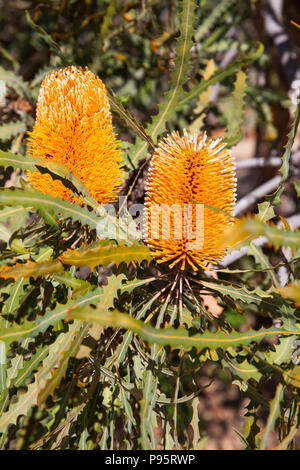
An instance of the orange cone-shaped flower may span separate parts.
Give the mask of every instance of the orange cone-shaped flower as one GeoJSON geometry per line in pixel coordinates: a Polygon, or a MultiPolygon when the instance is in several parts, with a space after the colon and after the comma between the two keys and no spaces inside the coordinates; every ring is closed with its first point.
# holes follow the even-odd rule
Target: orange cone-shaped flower
{"type": "Polygon", "coordinates": [[[177,265],[182,269],[189,268],[196,269],[221,260],[225,255],[225,248],[219,248],[219,242],[226,229],[233,223],[233,217],[236,187],[235,166],[233,158],[229,150],[225,149],[225,145],[220,139],[216,140],[209,139],[205,134],[200,137],[195,133],[189,136],[185,129],[184,134],[181,138],[178,132],[174,132],[160,143],[152,159],[147,182],[145,221],[145,238],[153,256],[159,262],[171,262],[170,267],[177,265]]]}
{"type": "MultiPolygon", "coordinates": [[[[102,81],[87,69],[83,71],[74,67],[69,67],[62,70],[52,72],[43,81],[38,99],[36,120],[34,128],[30,134],[29,143],[29,154],[45,160],[49,159],[64,164],[76,177],[80,179],[94,198],[100,203],[106,203],[112,200],[120,188],[122,173],[120,167],[121,153],[112,126],[112,120],[109,103],[105,86],[102,81]]],[[[58,180],[53,180],[49,174],[42,174],[38,171],[28,172],[28,178],[36,189],[44,193],[48,192],[55,197],[59,195],[63,199],[70,199],[71,202],[80,201],[76,196],[58,180]]]]}

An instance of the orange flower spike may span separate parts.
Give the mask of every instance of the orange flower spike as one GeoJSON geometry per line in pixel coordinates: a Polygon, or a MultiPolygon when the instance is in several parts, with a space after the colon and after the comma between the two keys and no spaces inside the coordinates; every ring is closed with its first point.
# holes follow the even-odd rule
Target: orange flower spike
{"type": "MultiPolygon", "coordinates": [[[[34,157],[39,157],[44,160],[52,159],[65,165],[74,175],[80,179],[94,198],[100,203],[108,203],[115,197],[121,186],[122,172],[120,167],[121,153],[117,139],[113,132],[110,107],[105,86],[102,81],[87,69],[83,71],[73,66],[50,73],[43,81],[38,99],[35,125],[28,142],[29,154],[34,157]]],[[[35,188],[44,193],[48,192],[55,197],[59,196],[63,199],[81,203],[80,199],[74,196],[71,191],[58,180],[53,180],[49,174],[42,174],[38,171],[28,172],[28,178],[35,188]]]]}
{"type": "Polygon", "coordinates": [[[226,253],[226,247],[219,247],[219,241],[224,233],[233,223],[236,187],[235,164],[232,156],[220,139],[214,140],[207,138],[206,133],[197,138],[197,132],[190,135],[184,129],[184,134],[182,138],[177,131],[166,137],[159,145],[152,159],[147,182],[145,221],[145,237],[153,257],[159,262],[171,262],[170,267],[177,265],[182,269],[189,267],[195,270],[200,266],[205,269],[209,263],[215,263],[223,259],[226,253]]]}

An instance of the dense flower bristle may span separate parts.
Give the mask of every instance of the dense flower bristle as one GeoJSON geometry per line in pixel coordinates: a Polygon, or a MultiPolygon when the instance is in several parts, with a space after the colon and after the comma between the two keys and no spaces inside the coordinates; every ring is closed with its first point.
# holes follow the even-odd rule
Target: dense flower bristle
{"type": "Polygon", "coordinates": [[[152,159],[148,177],[146,196],[145,227],[145,237],[153,257],[159,262],[172,262],[170,267],[177,265],[182,269],[189,267],[193,269],[200,267],[206,268],[207,264],[219,261],[226,255],[226,249],[219,247],[219,242],[226,229],[233,224],[233,216],[235,201],[236,185],[235,166],[233,158],[229,150],[225,149],[225,145],[220,139],[216,140],[208,139],[205,133],[199,138],[196,132],[189,136],[185,129],[184,134],[181,138],[178,132],[174,132],[163,140],[159,145],[152,159]],[[169,212],[170,227],[169,238],[163,237],[163,217],[156,217],[153,211],[156,204],[161,208],[173,206],[176,210],[169,212]],[[191,247],[192,231],[195,235],[195,239],[202,242],[191,247]],[[199,204],[201,205],[202,219],[197,218],[199,204]],[[180,230],[180,239],[176,233],[176,230],[180,230]]]}
{"type": "MultiPolygon", "coordinates": [[[[112,119],[105,84],[88,69],[84,71],[73,66],[50,73],[43,81],[38,99],[35,125],[28,142],[29,154],[45,160],[49,159],[64,164],[77,177],[81,180],[94,198],[100,203],[106,203],[112,200],[120,189],[122,174],[120,166],[121,154],[112,126],[112,119]]],[[[58,180],[53,180],[49,174],[42,174],[38,171],[28,172],[28,178],[36,189],[44,193],[48,192],[54,196],[59,196],[63,199],[70,199],[71,202],[80,201],[76,196],[58,180]]]]}

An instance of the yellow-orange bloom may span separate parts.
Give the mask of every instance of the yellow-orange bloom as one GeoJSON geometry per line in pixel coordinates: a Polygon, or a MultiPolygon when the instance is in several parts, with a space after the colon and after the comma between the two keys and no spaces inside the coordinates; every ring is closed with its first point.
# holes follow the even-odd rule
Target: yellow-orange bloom
{"type": "Polygon", "coordinates": [[[232,156],[220,139],[214,140],[207,138],[206,133],[197,138],[197,132],[190,135],[185,130],[182,138],[177,131],[168,136],[160,143],[153,156],[147,182],[145,221],[145,236],[153,257],[159,262],[167,262],[172,261],[170,268],[177,264],[182,270],[189,266],[194,269],[200,266],[204,268],[210,263],[220,261],[226,254],[225,247],[219,248],[219,242],[226,229],[233,223],[236,187],[235,164],[232,156]]]}
{"type": "MultiPolygon", "coordinates": [[[[38,99],[36,120],[34,128],[30,134],[29,143],[29,155],[46,160],[51,159],[68,167],[76,177],[80,179],[94,198],[100,203],[106,203],[112,200],[120,188],[122,175],[122,171],[120,167],[121,154],[116,137],[113,132],[110,107],[105,86],[102,81],[87,69],[83,71],[74,67],[69,67],[52,73],[45,78],[42,84],[38,99]]],[[[55,197],[59,195],[62,199],[68,199],[72,202],[81,201],[76,196],[58,180],[53,180],[49,174],[42,174],[38,171],[28,172],[28,178],[36,189],[44,193],[50,193],[55,197]]]]}

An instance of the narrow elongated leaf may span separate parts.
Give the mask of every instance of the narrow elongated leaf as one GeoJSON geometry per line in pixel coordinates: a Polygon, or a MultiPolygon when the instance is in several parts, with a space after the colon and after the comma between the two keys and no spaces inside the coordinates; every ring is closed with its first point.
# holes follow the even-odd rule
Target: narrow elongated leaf
{"type": "Polygon", "coordinates": [[[277,387],[274,399],[273,399],[270,407],[270,411],[266,425],[265,429],[263,431],[261,439],[260,450],[265,450],[267,446],[267,441],[271,431],[274,429],[276,420],[280,415],[280,410],[281,412],[280,406],[283,399],[283,395],[284,389],[282,384],[279,384],[277,387]]]}
{"type": "MultiPolygon", "coordinates": [[[[6,301],[4,304],[2,311],[2,315],[11,315],[20,304],[20,300],[24,297],[25,293],[25,285],[26,285],[25,281],[23,277],[20,278],[20,279],[11,286],[10,285],[9,292],[10,296],[6,301]]],[[[4,323],[5,327],[7,327],[9,323],[8,319],[4,323]]]]}
{"type": "Polygon", "coordinates": [[[135,117],[130,114],[128,110],[125,109],[122,103],[118,101],[116,96],[115,96],[112,91],[108,95],[110,104],[113,110],[115,110],[126,124],[133,129],[133,131],[151,147],[154,149],[154,145],[152,139],[148,136],[143,127],[136,119],[135,117]]]}
{"type": "Polygon", "coordinates": [[[19,121],[17,122],[13,122],[2,124],[0,127],[0,139],[1,141],[5,141],[16,135],[26,132],[26,126],[24,122],[23,121],[19,121]]]}
{"type": "Polygon", "coordinates": [[[198,409],[199,401],[198,397],[195,397],[192,403],[193,413],[193,415],[191,423],[193,430],[193,449],[196,450],[200,450],[198,446],[198,444],[200,440],[199,426],[199,422],[198,409]]]}
{"type": "MultiPolygon", "coordinates": [[[[291,360],[292,355],[294,350],[293,345],[296,339],[296,335],[292,336],[280,338],[280,344],[274,346],[274,350],[266,352],[266,358],[268,363],[282,365],[280,364],[286,363],[291,360]]],[[[294,309],[290,307],[285,304],[283,304],[281,308],[282,320],[282,327],[290,331],[298,331],[297,321],[294,314],[294,309]]]]}
{"type": "Polygon", "coordinates": [[[275,214],[274,209],[270,202],[268,201],[264,201],[266,202],[259,203],[257,206],[258,210],[257,219],[261,222],[266,222],[270,220],[275,217],[275,214]]]}
{"type": "MultiPolygon", "coordinates": [[[[38,210],[48,223],[54,226],[57,226],[57,215],[67,218],[71,218],[80,221],[83,225],[88,224],[91,228],[95,228],[99,237],[115,239],[120,238],[123,240],[134,240],[138,238],[135,230],[122,221],[118,219],[114,216],[109,214],[103,206],[98,206],[96,211],[90,211],[85,207],[80,207],[77,203],[72,204],[67,200],[63,200],[59,197],[54,198],[49,194],[43,194],[39,191],[23,190],[18,189],[12,190],[0,190],[0,205],[13,206],[20,206],[38,210]]],[[[83,198],[89,200],[92,198],[83,198]]]]}
{"type": "MultiPolygon", "coordinates": [[[[195,114],[200,114],[200,116],[195,119],[189,127],[189,131],[199,130],[203,126],[204,120],[206,115],[204,111],[209,105],[211,92],[211,87],[205,91],[198,97],[196,106],[193,110],[195,114]]],[[[206,80],[210,78],[213,74],[215,69],[215,63],[213,59],[210,59],[206,66],[205,70],[203,74],[203,79],[206,80]]]]}
{"type": "MultiPolygon", "coordinates": [[[[173,90],[174,94],[174,98],[170,97],[168,103],[164,102],[159,108],[159,113],[153,118],[151,123],[147,126],[146,131],[154,142],[159,134],[164,131],[167,120],[173,117],[175,113],[195,99],[209,88],[217,83],[221,82],[239,70],[243,65],[248,64],[248,65],[257,60],[262,54],[264,49],[263,45],[259,42],[257,49],[249,54],[237,60],[223,69],[217,69],[213,76],[206,80],[202,80],[199,84],[194,86],[190,91],[185,93],[182,88],[178,86],[173,90]]],[[[147,143],[138,140],[134,146],[130,150],[132,164],[144,157],[147,149],[147,143]]],[[[182,69],[175,68],[181,71],[180,76],[182,76],[182,69]]],[[[186,48],[182,49],[186,52],[186,48]]]]}
{"type": "Polygon", "coordinates": [[[27,415],[28,411],[32,406],[36,405],[36,400],[37,396],[38,388],[36,381],[28,386],[27,392],[20,396],[18,401],[10,406],[10,407],[0,418],[0,433],[6,431],[9,424],[16,423],[17,419],[20,415],[27,415]]]}
{"type": "Polygon", "coordinates": [[[4,342],[0,341],[0,393],[7,388],[6,385],[7,374],[6,365],[6,346],[4,342]]]}
{"type": "Polygon", "coordinates": [[[3,80],[7,85],[8,86],[14,89],[17,93],[25,98],[30,98],[31,96],[31,92],[29,87],[27,83],[19,76],[15,73],[11,71],[5,70],[4,68],[0,67],[0,80],[3,80]]]}
{"type": "Polygon", "coordinates": [[[291,154],[291,152],[294,141],[296,135],[300,120],[300,103],[299,103],[296,109],[294,120],[291,130],[288,136],[288,140],[285,151],[282,157],[282,165],[280,171],[282,175],[282,178],[281,183],[285,181],[287,179],[289,172],[289,165],[291,154]]]}
{"type": "MultiPolygon", "coordinates": [[[[6,412],[0,417],[0,432],[5,431],[8,425],[16,422],[19,415],[26,415],[32,406],[44,403],[46,399],[54,390],[59,383],[65,372],[70,357],[75,354],[83,338],[87,333],[89,326],[77,321],[69,327],[69,332],[60,335],[54,343],[48,347],[40,348],[32,358],[25,365],[16,375],[17,368],[14,364],[15,372],[10,373],[10,380],[13,385],[17,387],[23,384],[25,380],[36,367],[44,360],[43,365],[37,373],[34,382],[28,386],[27,392],[19,396],[19,400],[10,406],[6,412]]],[[[71,301],[45,316],[43,320],[44,324],[37,329],[44,331],[48,324],[53,324],[64,316],[75,306],[82,305],[89,303],[98,303],[103,308],[108,308],[112,306],[118,289],[121,287],[124,275],[116,277],[112,276],[109,280],[108,285],[102,289],[99,288],[88,296],[75,302],[71,301]]],[[[33,336],[37,331],[28,329],[27,335],[33,336]]]]}
{"type": "Polygon", "coordinates": [[[228,147],[230,147],[237,144],[242,137],[242,133],[241,126],[243,122],[244,99],[246,92],[247,82],[247,76],[245,72],[240,69],[237,73],[233,91],[232,100],[230,108],[230,112],[228,118],[227,128],[225,138],[228,147]]]}
{"type": "Polygon", "coordinates": [[[259,42],[257,49],[249,54],[237,60],[223,69],[217,69],[213,76],[207,80],[199,82],[199,85],[194,86],[189,92],[185,93],[180,102],[180,105],[183,106],[189,103],[198,96],[202,93],[209,87],[214,85],[217,83],[222,81],[240,69],[243,65],[248,64],[248,65],[257,60],[261,55],[264,49],[263,45],[259,42]]]}
{"type": "Polygon", "coordinates": [[[69,250],[62,254],[58,259],[45,261],[40,263],[29,261],[25,263],[19,263],[13,266],[6,266],[0,269],[0,277],[6,279],[13,278],[14,280],[25,279],[32,277],[36,279],[37,277],[55,274],[61,274],[63,271],[63,264],[79,267],[86,266],[93,268],[98,265],[106,266],[111,263],[115,263],[118,267],[122,263],[130,264],[135,262],[140,264],[143,260],[152,261],[150,251],[146,245],[139,245],[135,244],[130,246],[122,245],[114,245],[101,242],[97,242],[90,247],[77,250],[69,250]]]}
{"type": "MultiPolygon", "coordinates": [[[[23,170],[29,170],[33,171],[37,169],[42,173],[49,173],[53,180],[58,179],[67,187],[76,193],[81,194],[86,198],[87,202],[93,207],[97,207],[98,205],[96,201],[91,197],[87,189],[81,181],[64,165],[62,163],[50,160],[42,160],[38,158],[34,158],[27,155],[25,156],[0,150],[0,165],[7,166],[11,166],[14,168],[19,168],[23,170]]],[[[1,126],[0,128],[0,140],[1,138],[1,126]]],[[[17,122],[12,124],[18,124],[17,122]]]]}
{"type": "Polygon", "coordinates": [[[283,297],[286,297],[292,299],[298,307],[300,304],[300,285],[297,283],[292,283],[284,287],[279,288],[278,290],[283,297]]]}
{"type": "Polygon", "coordinates": [[[141,442],[143,450],[151,450],[153,447],[150,440],[152,424],[151,420],[152,416],[152,412],[151,399],[155,396],[156,392],[157,384],[157,378],[154,377],[151,370],[147,368],[143,375],[143,398],[140,403],[140,411],[141,433],[141,442]]]}
{"type": "Polygon", "coordinates": [[[57,179],[61,181],[64,185],[73,191],[77,192],[89,198],[93,206],[97,207],[98,205],[96,201],[92,199],[87,189],[84,185],[66,166],[59,162],[48,160],[45,161],[38,159],[35,164],[36,168],[42,173],[49,173],[54,180],[57,179]]]}
{"type": "Polygon", "coordinates": [[[89,290],[93,290],[94,286],[93,286],[87,281],[82,280],[75,277],[71,276],[70,272],[66,272],[63,274],[59,274],[57,273],[53,275],[53,280],[58,282],[59,283],[72,288],[72,297],[74,298],[79,295],[83,295],[89,291],[89,290]]]}
{"type": "MultiPolygon", "coordinates": [[[[75,355],[83,339],[87,334],[88,330],[88,325],[84,325],[83,322],[76,321],[74,324],[69,327],[69,332],[60,336],[56,342],[57,346],[51,357],[51,362],[48,366],[51,375],[49,379],[45,380],[45,384],[39,381],[39,390],[37,398],[37,403],[39,406],[45,402],[48,396],[52,394],[65,374],[70,357],[75,355]]],[[[45,363],[42,368],[46,369],[45,363]]],[[[44,369],[43,373],[46,375],[44,369]]]]}
{"type": "Polygon", "coordinates": [[[280,444],[273,449],[274,450],[286,450],[287,448],[294,438],[299,428],[296,421],[295,421],[294,425],[291,427],[289,432],[280,443],[280,444]]]}
{"type": "Polygon", "coordinates": [[[50,260],[41,263],[37,263],[29,261],[26,263],[19,263],[12,267],[6,266],[0,270],[0,277],[7,279],[12,277],[14,280],[25,279],[32,277],[35,279],[39,276],[44,276],[50,274],[63,272],[63,267],[62,263],[58,260],[50,260]]]}
{"type": "Polygon", "coordinates": [[[227,232],[220,244],[221,246],[224,242],[228,244],[228,239],[232,248],[238,243],[248,237],[255,238],[259,236],[264,236],[276,247],[285,246],[297,249],[300,245],[300,231],[298,230],[292,231],[281,229],[271,225],[261,222],[256,218],[251,217],[238,220],[234,226],[227,232]]]}
{"type": "MultiPolygon", "coordinates": [[[[14,325],[8,328],[0,328],[0,340],[4,341],[7,344],[15,341],[19,341],[27,337],[34,337],[40,332],[46,331],[49,326],[57,324],[60,320],[64,319],[69,311],[80,306],[91,304],[95,305],[100,302],[103,297],[107,298],[110,294],[115,294],[115,290],[109,285],[109,293],[105,292],[108,286],[105,286],[105,289],[97,288],[93,291],[78,299],[74,300],[69,300],[65,305],[59,304],[54,309],[49,311],[42,317],[38,317],[36,321],[26,321],[20,325],[14,325]]],[[[118,287],[117,281],[115,281],[116,286],[118,287]]]]}
{"type": "Polygon", "coordinates": [[[105,266],[111,263],[115,263],[117,266],[124,261],[127,265],[132,262],[140,263],[144,260],[151,261],[150,249],[145,245],[134,244],[130,246],[122,245],[103,244],[103,242],[97,242],[89,247],[76,250],[68,250],[59,257],[59,260],[64,264],[72,265],[77,267],[86,266],[93,268],[98,265],[103,265],[105,266]]]}
{"type": "Polygon", "coordinates": [[[49,346],[42,346],[37,349],[36,353],[32,355],[30,359],[25,361],[21,361],[21,356],[17,357],[17,361],[14,365],[14,370],[8,371],[11,374],[9,378],[9,385],[13,386],[18,388],[24,384],[26,379],[37,369],[42,361],[46,358],[49,353],[49,346]],[[21,363],[23,367],[20,368],[19,365],[21,363]]]}
{"type": "Polygon", "coordinates": [[[236,287],[230,284],[226,285],[222,284],[204,281],[201,281],[201,284],[210,290],[212,290],[222,296],[230,296],[232,299],[246,303],[253,303],[260,306],[268,306],[274,308],[275,304],[274,299],[272,302],[272,293],[270,292],[264,291],[258,287],[251,291],[244,287],[236,287]]]}
{"type": "MultiPolygon", "coordinates": [[[[218,347],[225,349],[230,346],[232,347],[253,342],[260,342],[265,336],[275,336],[279,334],[287,335],[295,333],[284,330],[280,330],[276,328],[264,329],[257,331],[250,330],[244,333],[234,331],[229,334],[219,331],[213,333],[208,331],[190,337],[188,331],[182,328],[177,329],[169,328],[157,329],[145,324],[141,321],[115,310],[111,312],[101,308],[93,309],[87,307],[83,308],[73,309],[68,313],[68,317],[99,324],[103,326],[110,326],[116,328],[123,328],[128,329],[139,335],[147,342],[162,345],[167,345],[178,348],[189,349],[193,347],[200,351],[206,348],[217,349],[218,347]]],[[[300,330],[296,333],[300,335],[300,330]]]]}
{"type": "Polygon", "coordinates": [[[214,5],[210,14],[202,21],[200,26],[195,34],[195,39],[197,42],[202,41],[203,38],[217,22],[220,19],[225,15],[225,13],[229,8],[236,0],[223,0],[214,5]]]}
{"type": "MultiPolygon", "coordinates": [[[[180,29],[180,36],[177,38],[178,46],[174,69],[168,91],[165,95],[165,99],[163,103],[159,105],[159,111],[157,115],[152,118],[152,122],[146,127],[146,134],[155,142],[158,135],[165,130],[165,127],[168,120],[173,117],[179,101],[179,96],[183,94],[182,85],[187,81],[187,72],[189,65],[190,52],[192,45],[193,24],[195,20],[195,13],[196,5],[194,0],[183,0],[182,7],[180,29]]],[[[131,161],[134,163],[144,156],[148,146],[148,142],[143,142],[139,138],[131,150],[131,161]]]]}
{"type": "Polygon", "coordinates": [[[68,61],[60,47],[44,29],[33,21],[28,11],[26,9],[26,18],[29,24],[37,33],[48,45],[50,49],[56,53],[61,59],[64,65],[68,65],[68,61]]]}
{"type": "Polygon", "coordinates": [[[260,366],[257,362],[252,359],[250,364],[246,358],[243,362],[239,362],[234,359],[227,359],[224,365],[228,366],[234,376],[238,376],[238,380],[240,377],[245,384],[249,379],[255,379],[258,383],[264,372],[264,368],[260,366]]]}
{"type": "MultiPolygon", "coordinates": [[[[60,335],[55,342],[49,348],[48,355],[44,361],[42,366],[35,376],[35,381],[28,386],[27,392],[19,396],[17,402],[11,405],[7,411],[0,417],[0,432],[3,432],[8,425],[16,422],[19,415],[26,415],[31,407],[40,403],[42,398],[46,398],[51,392],[53,386],[55,386],[63,375],[65,368],[65,363],[59,371],[58,375],[55,369],[59,368],[61,359],[64,354],[67,354],[68,360],[74,349],[75,345],[78,345],[78,341],[75,341],[73,346],[73,341],[79,330],[83,331],[81,322],[75,322],[70,328],[68,333],[60,335]],[[50,382],[49,388],[42,389],[46,386],[48,379],[51,375],[57,379],[50,382]]],[[[28,369],[25,374],[28,375],[28,369]]],[[[36,361],[34,365],[38,365],[36,361]]],[[[80,341],[82,338],[80,335],[80,341]]]]}
{"type": "Polygon", "coordinates": [[[248,255],[253,255],[255,259],[255,260],[265,271],[270,278],[274,286],[280,287],[279,286],[279,282],[276,277],[276,275],[273,270],[268,258],[263,252],[261,248],[253,243],[250,243],[249,247],[247,247],[248,255]]]}
{"type": "Polygon", "coordinates": [[[12,208],[8,207],[0,211],[0,220],[1,224],[2,222],[6,223],[10,220],[20,219],[20,217],[22,221],[22,216],[23,216],[28,213],[27,209],[23,207],[18,207],[12,208]]]}
{"type": "MultiPolygon", "coordinates": [[[[88,224],[92,228],[96,228],[100,218],[95,215],[95,213],[91,212],[85,207],[79,207],[78,204],[72,204],[68,201],[58,197],[54,198],[48,194],[43,194],[37,191],[26,191],[17,189],[15,190],[4,190],[0,191],[0,204],[2,205],[27,207],[45,211],[49,214],[60,214],[66,218],[70,217],[81,222],[83,224],[88,224]]],[[[56,224],[56,220],[54,216],[52,216],[53,224],[56,224]]]]}

